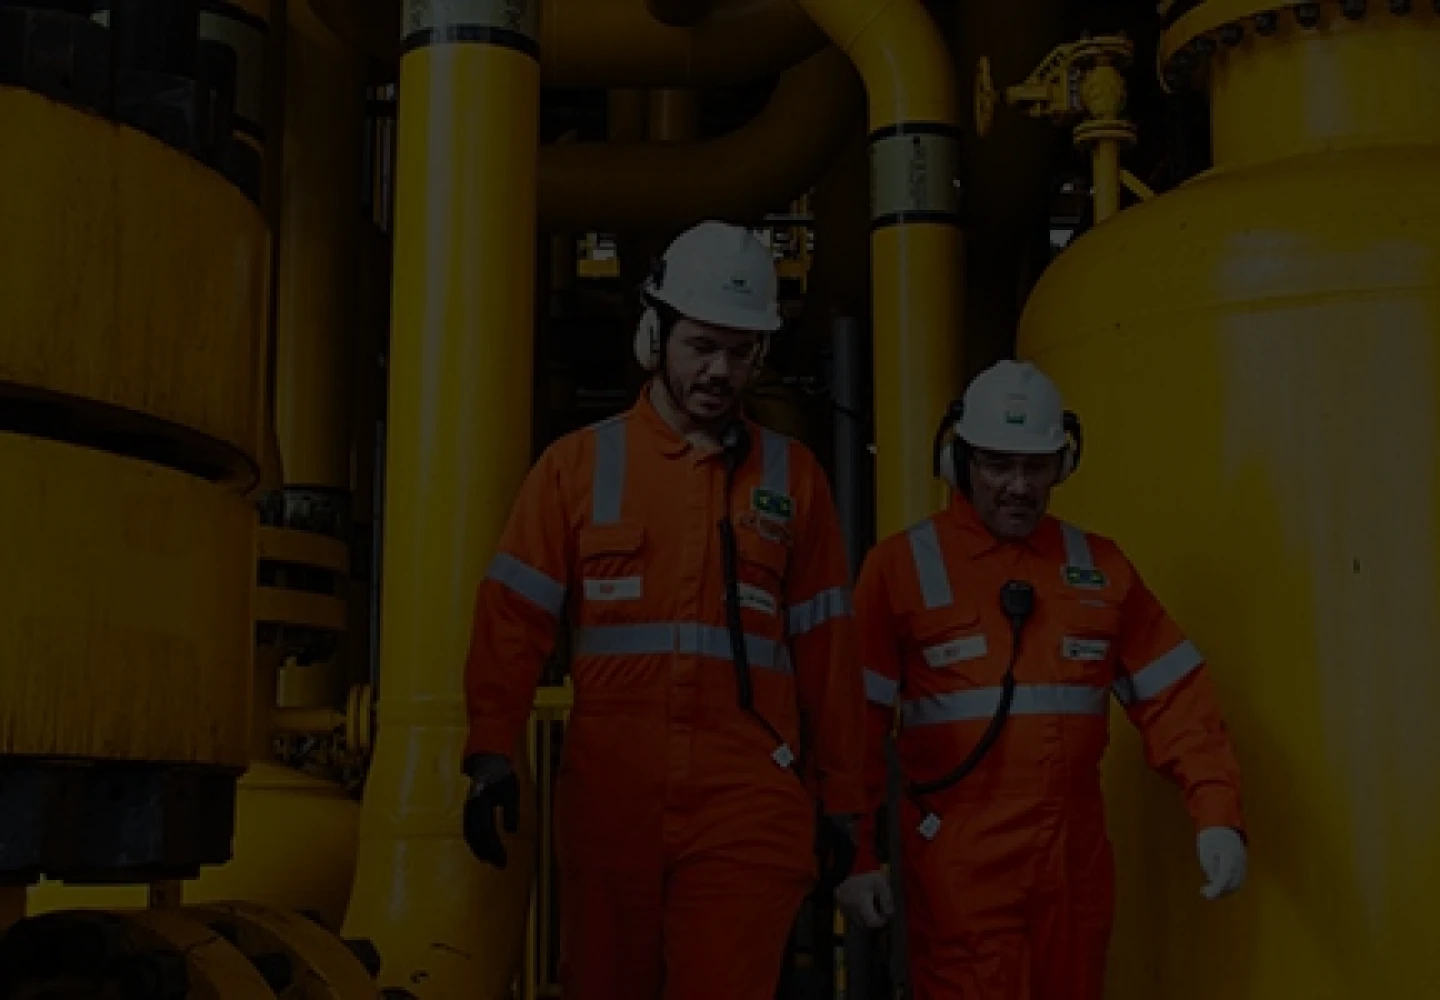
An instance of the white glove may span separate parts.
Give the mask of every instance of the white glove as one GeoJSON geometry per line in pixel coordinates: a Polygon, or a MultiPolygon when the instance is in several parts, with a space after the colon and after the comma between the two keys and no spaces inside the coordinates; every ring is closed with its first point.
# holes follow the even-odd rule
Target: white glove
{"type": "Polygon", "coordinates": [[[872,929],[883,926],[893,914],[894,904],[888,874],[882,870],[850,875],[836,889],[834,894],[837,903],[848,920],[872,929]]]}
{"type": "Polygon", "coordinates": [[[1246,877],[1248,861],[1248,850],[1243,840],[1235,830],[1227,827],[1211,827],[1200,831],[1197,837],[1197,852],[1200,865],[1208,880],[1200,893],[1208,900],[1215,900],[1240,888],[1246,877]]]}

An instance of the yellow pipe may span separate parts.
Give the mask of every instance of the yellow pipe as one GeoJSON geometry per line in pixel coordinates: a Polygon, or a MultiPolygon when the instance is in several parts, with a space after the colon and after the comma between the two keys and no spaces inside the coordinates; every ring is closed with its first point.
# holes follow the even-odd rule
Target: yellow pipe
{"type": "MultiPolygon", "coordinates": [[[[533,0],[523,6],[528,10],[542,5],[541,62],[547,87],[642,87],[746,84],[788,67],[822,48],[825,38],[793,0],[714,0],[711,15],[692,27],[671,27],[655,19],[642,0],[533,0]]],[[[338,34],[384,61],[392,62],[399,56],[392,26],[400,20],[400,3],[357,3],[353,0],[312,0],[313,5],[338,34]]]]}
{"type": "Polygon", "coordinates": [[[649,136],[652,141],[669,142],[693,140],[699,133],[699,108],[697,91],[689,89],[665,88],[651,91],[649,95],[649,136]]]}
{"type": "Polygon", "coordinates": [[[303,0],[291,0],[289,10],[282,204],[278,252],[278,286],[276,420],[287,484],[349,491],[353,370],[358,232],[361,174],[357,168],[364,144],[365,94],[363,60],[332,35],[303,0]]]}
{"type": "Polygon", "coordinates": [[[843,146],[859,108],[862,90],[854,72],[841,52],[829,46],[783,75],[769,103],[753,120],[726,136],[683,143],[578,143],[547,145],[540,154],[540,221],[543,229],[600,228],[623,230],[664,229],[687,223],[704,214],[734,219],[757,218],[765,212],[781,208],[812,183],[843,146]]]}
{"type": "Polygon", "coordinates": [[[333,709],[323,708],[275,708],[270,713],[269,722],[270,728],[277,732],[309,734],[325,734],[344,727],[346,720],[345,713],[333,709]]]}
{"type": "Polygon", "coordinates": [[[958,345],[961,332],[961,249],[956,185],[958,133],[957,84],[944,40],[919,0],[800,0],[801,6],[854,63],[864,81],[868,98],[872,181],[871,236],[874,331],[874,380],[877,465],[877,529],[883,537],[929,514],[943,502],[943,493],[932,474],[931,444],[936,423],[959,388],[958,345]]]}
{"type": "Polygon", "coordinates": [[[399,81],[385,548],[380,661],[383,683],[377,739],[363,804],[359,854],[345,934],[374,941],[383,959],[379,986],[407,990],[421,1000],[495,1000],[507,996],[521,956],[534,855],[534,810],[528,749],[516,747],[515,767],[524,787],[520,835],[509,839],[509,867],[499,872],[474,860],[461,837],[461,810],[467,784],[459,768],[466,731],[462,676],[476,590],[529,464],[536,246],[535,189],[540,83],[535,6],[509,5],[524,15],[516,25],[499,5],[479,5],[493,20],[460,24],[443,19],[460,5],[418,4],[408,6],[399,81]]]}
{"type": "Polygon", "coordinates": [[[1102,139],[1095,142],[1092,149],[1092,175],[1094,218],[1097,224],[1105,222],[1118,212],[1121,186],[1119,162],[1119,142],[1113,139],[1102,139]]]}
{"type": "Polygon", "coordinates": [[[609,91],[607,95],[607,133],[610,141],[639,141],[647,135],[648,93],[644,88],[623,88],[609,91]]]}

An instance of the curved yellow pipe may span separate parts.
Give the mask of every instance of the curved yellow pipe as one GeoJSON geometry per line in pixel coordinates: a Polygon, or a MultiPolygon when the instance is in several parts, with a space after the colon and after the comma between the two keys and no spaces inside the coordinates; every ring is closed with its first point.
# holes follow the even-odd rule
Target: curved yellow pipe
{"type": "Polygon", "coordinates": [[[522,783],[520,833],[509,841],[509,866],[500,872],[473,859],[460,835],[466,781],[460,770],[466,729],[462,677],[476,588],[491,558],[515,495],[531,463],[532,368],[536,250],[535,181],[540,93],[534,5],[412,4],[404,23],[406,51],[400,62],[384,544],[378,733],[362,806],[359,854],[345,934],[374,941],[383,961],[378,984],[426,1000],[497,1000],[508,995],[523,949],[534,852],[535,807],[527,747],[516,747],[515,766],[522,783]]]}
{"type": "Polygon", "coordinates": [[[957,194],[959,114],[954,70],[942,37],[920,0],[797,0],[815,22],[854,63],[864,82],[868,98],[872,181],[871,234],[874,335],[874,381],[877,464],[877,529],[883,537],[931,513],[943,502],[943,492],[932,475],[931,444],[935,426],[959,388],[958,344],[961,333],[961,252],[957,194]]]}
{"type": "Polygon", "coordinates": [[[541,150],[539,163],[540,223],[544,229],[583,228],[631,230],[662,229],[691,222],[703,214],[739,220],[754,218],[784,205],[811,183],[843,146],[850,127],[858,117],[862,92],[859,81],[844,55],[830,46],[783,74],[768,105],[750,122],[726,136],[692,142],[576,143],[550,145],[541,150]]]}
{"type": "Polygon", "coordinates": [[[696,138],[700,125],[699,94],[693,89],[666,88],[653,90],[649,93],[649,135],[652,141],[665,142],[691,141],[696,138]]]}
{"type": "MultiPolygon", "coordinates": [[[[709,16],[690,27],[673,27],[655,19],[644,0],[532,0],[525,8],[541,7],[540,57],[545,85],[557,87],[639,87],[721,85],[750,82],[794,64],[825,45],[825,38],[793,0],[713,0],[709,16]]],[[[401,49],[393,27],[402,20],[397,0],[360,3],[355,0],[311,0],[336,32],[381,60],[394,63],[401,49]]]]}

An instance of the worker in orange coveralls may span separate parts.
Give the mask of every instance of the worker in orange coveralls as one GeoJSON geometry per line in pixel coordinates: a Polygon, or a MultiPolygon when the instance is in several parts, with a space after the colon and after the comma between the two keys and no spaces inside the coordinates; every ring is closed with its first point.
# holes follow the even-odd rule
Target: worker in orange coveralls
{"type": "MultiPolygon", "coordinates": [[[[1180,786],[1195,825],[1207,899],[1238,889],[1247,866],[1237,762],[1201,654],[1171,619],[1115,543],[1046,515],[1051,488],[1072,473],[1079,459],[1082,429],[1050,380],[1032,365],[1004,361],[976,377],[937,435],[937,471],[955,488],[949,508],[880,543],[869,553],[856,586],[855,602],[870,710],[867,818],[873,815],[885,792],[884,744],[898,716],[897,748],[904,780],[899,819],[911,977],[914,1000],[1101,1000],[1113,905],[1113,856],[1105,828],[1099,767],[1108,739],[1108,698],[1113,693],[1141,734],[1149,763],[1180,786]]],[[[875,928],[893,914],[893,894],[872,847],[872,822],[862,822],[855,873],[837,889],[836,900],[850,918],[875,928]]]]}
{"type": "Polygon", "coordinates": [[[773,256],[747,229],[706,221],[676,237],[642,291],[648,305],[636,331],[636,357],[654,376],[629,411],[558,440],[545,451],[523,485],[478,599],[467,673],[469,732],[465,768],[472,780],[464,831],[475,857],[503,866],[506,854],[496,828],[497,808],[513,833],[517,785],[508,763],[530,712],[536,682],[564,617],[572,624],[573,707],[558,781],[556,831],[561,891],[562,977],[565,1000],[773,1000],[793,919],[820,874],[827,893],[852,870],[854,825],[864,800],[864,682],[857,657],[845,548],[826,477],[810,450],[743,417],[739,403],[781,321],[773,256]]]}

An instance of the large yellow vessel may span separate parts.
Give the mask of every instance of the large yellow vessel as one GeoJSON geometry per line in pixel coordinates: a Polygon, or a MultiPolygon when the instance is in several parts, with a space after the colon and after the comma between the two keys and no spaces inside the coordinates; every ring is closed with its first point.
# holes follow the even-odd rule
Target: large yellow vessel
{"type": "Polygon", "coordinates": [[[1433,652],[1438,639],[1435,450],[1440,362],[1440,119],[1416,101],[1440,86],[1440,24],[1429,4],[1302,4],[1275,11],[1261,4],[1214,1],[1178,18],[1161,44],[1161,67],[1175,85],[1209,88],[1214,168],[1146,204],[1126,209],[1067,248],[1035,288],[1025,311],[1018,348],[1054,374],[1087,423],[1086,470],[1059,497],[1063,514],[1119,540],[1210,658],[1241,757],[1253,837],[1252,882],[1244,894],[1211,907],[1200,900],[1184,814],[1174,790],[1147,772],[1135,740],[1125,733],[1109,775],[1113,831],[1122,864],[1111,995],[1118,998],[1302,997],[1317,1000],[1428,995],[1440,972],[1427,927],[1440,867],[1433,830],[1440,819],[1440,731],[1429,721],[1440,699],[1433,652]]]}

